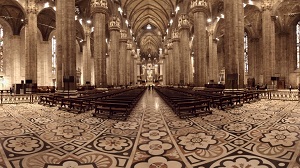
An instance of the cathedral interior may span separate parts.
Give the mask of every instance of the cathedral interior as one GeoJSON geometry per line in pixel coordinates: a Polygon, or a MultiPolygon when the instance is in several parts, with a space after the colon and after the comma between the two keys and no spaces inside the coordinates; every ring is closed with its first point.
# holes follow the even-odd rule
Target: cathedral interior
{"type": "Polygon", "coordinates": [[[0,0],[0,168],[101,168],[152,168],[156,167],[171,168],[300,168],[300,0],[295,0],[0,0]],[[126,109],[126,119],[120,120],[119,112],[124,118],[123,109],[126,109]]]}

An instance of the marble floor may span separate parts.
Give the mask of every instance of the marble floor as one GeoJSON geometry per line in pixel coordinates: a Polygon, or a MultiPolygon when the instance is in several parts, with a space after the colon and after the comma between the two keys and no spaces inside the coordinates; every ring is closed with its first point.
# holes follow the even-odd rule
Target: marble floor
{"type": "Polygon", "coordinates": [[[28,104],[6,105],[0,106],[0,168],[12,167],[17,168],[139,168],[274,168],[300,168],[300,104],[296,101],[262,100],[224,111],[213,109],[214,114],[190,119],[179,119],[164,102],[155,91],[147,90],[127,121],[121,121],[102,119],[92,117],[92,111],[80,114],[76,114],[59,110],[55,107],[48,107],[37,104],[28,104]]]}

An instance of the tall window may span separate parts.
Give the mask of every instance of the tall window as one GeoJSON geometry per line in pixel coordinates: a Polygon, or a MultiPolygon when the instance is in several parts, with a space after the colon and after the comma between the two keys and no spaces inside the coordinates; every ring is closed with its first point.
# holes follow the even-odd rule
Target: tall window
{"type": "Polygon", "coordinates": [[[55,76],[56,72],[56,40],[54,35],[52,38],[52,74],[54,74],[55,76]]]}
{"type": "Polygon", "coordinates": [[[0,72],[3,72],[4,70],[4,63],[3,48],[3,28],[1,24],[0,26],[0,72]]]}
{"type": "Polygon", "coordinates": [[[248,72],[249,71],[249,67],[247,66],[249,65],[248,62],[249,64],[248,53],[248,36],[246,31],[244,34],[244,64],[245,72],[248,72]]]}
{"type": "Polygon", "coordinates": [[[300,68],[300,21],[299,21],[296,27],[297,42],[297,68],[300,68]]]}

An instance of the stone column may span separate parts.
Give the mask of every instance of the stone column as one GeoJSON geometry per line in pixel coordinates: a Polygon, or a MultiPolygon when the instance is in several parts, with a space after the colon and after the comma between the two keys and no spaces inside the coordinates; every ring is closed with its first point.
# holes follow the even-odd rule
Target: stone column
{"type": "Polygon", "coordinates": [[[173,65],[174,79],[173,84],[177,86],[178,85],[180,84],[180,76],[183,76],[183,71],[181,71],[181,64],[183,61],[184,60],[180,59],[179,43],[180,41],[178,31],[175,27],[175,29],[173,29],[172,34],[173,50],[173,54],[172,54],[174,59],[173,60],[173,65]]]}
{"type": "Polygon", "coordinates": [[[107,50],[106,61],[106,67],[107,83],[109,85],[111,85],[112,81],[112,75],[111,75],[112,73],[110,69],[111,69],[111,64],[110,66],[111,62],[111,56],[110,58],[111,52],[111,43],[110,39],[107,43],[108,51],[107,50]]]}
{"type": "Polygon", "coordinates": [[[131,85],[135,86],[137,82],[137,78],[138,70],[136,69],[138,69],[137,65],[138,59],[137,61],[138,58],[136,54],[133,59],[134,59],[134,64],[133,62],[134,66],[134,68],[133,66],[134,71],[133,75],[134,74],[133,80],[133,84],[131,85]]]}
{"type": "Polygon", "coordinates": [[[90,40],[90,31],[88,30],[86,30],[85,36],[85,40],[83,45],[83,49],[82,66],[83,83],[84,84],[86,84],[86,82],[91,82],[91,65],[89,64],[91,57],[90,40]]]}
{"type": "Polygon", "coordinates": [[[52,66],[51,62],[52,64],[51,56],[52,58],[51,47],[51,40],[47,41],[43,41],[38,44],[38,49],[39,57],[37,57],[38,67],[37,71],[38,77],[37,79],[40,86],[47,86],[51,85],[51,82],[49,82],[49,75],[50,77],[52,73],[48,71],[49,67],[53,67],[52,66]],[[49,57],[51,61],[49,63],[49,57]]]}
{"type": "Polygon", "coordinates": [[[59,90],[63,89],[62,85],[65,84],[64,89],[67,90],[76,90],[76,34],[76,30],[74,29],[75,25],[75,0],[71,0],[69,1],[56,1],[56,9],[57,7],[56,13],[57,23],[56,21],[57,51],[57,89],[59,90]],[[69,79],[70,83],[63,83],[63,78],[69,79]]]}
{"type": "Polygon", "coordinates": [[[137,60],[137,66],[136,64],[137,68],[137,81],[138,83],[141,79],[141,66],[140,57],[138,57],[137,60]]]}
{"type": "Polygon", "coordinates": [[[173,44],[171,39],[169,39],[168,42],[167,46],[168,50],[168,65],[169,65],[168,69],[169,75],[168,73],[169,77],[169,83],[170,85],[174,85],[174,59],[172,49],[173,51],[173,44]]]}
{"type": "Polygon", "coordinates": [[[181,68],[181,75],[180,81],[183,81],[184,86],[185,85],[189,85],[191,82],[190,75],[191,63],[189,43],[189,35],[190,23],[187,14],[182,14],[179,16],[178,23],[179,32],[180,40],[180,64],[182,65],[181,68]]]}
{"type": "Polygon", "coordinates": [[[131,74],[130,75],[131,69],[130,65],[131,61],[131,56],[132,46],[132,42],[129,40],[127,40],[127,44],[126,49],[127,49],[126,60],[125,65],[126,63],[126,84],[128,85],[130,84],[130,80],[131,74]]]}
{"type": "Polygon", "coordinates": [[[36,4],[34,0],[28,0],[27,9],[27,23],[25,26],[25,49],[26,53],[25,58],[26,56],[25,67],[25,80],[32,80],[32,83],[37,83],[37,35],[38,31],[37,22],[37,9],[36,4]]]}
{"type": "Polygon", "coordinates": [[[207,76],[207,68],[208,70],[207,61],[207,41],[206,26],[207,20],[208,6],[206,0],[192,0],[190,7],[193,14],[194,20],[194,45],[198,47],[194,47],[194,56],[195,74],[194,82],[195,86],[204,86],[204,84],[208,81],[207,76]]]}
{"type": "Polygon", "coordinates": [[[262,72],[264,81],[263,80],[264,84],[272,84],[271,80],[271,76],[274,76],[275,72],[275,27],[274,22],[271,17],[272,11],[272,0],[263,0],[262,5],[262,41],[263,57],[264,67],[262,72]]]}
{"type": "Polygon", "coordinates": [[[166,45],[164,49],[164,57],[165,55],[164,63],[164,67],[165,73],[163,77],[164,83],[165,85],[169,85],[170,84],[169,80],[170,82],[169,78],[170,79],[169,64],[169,59],[167,45],[166,45]]]}
{"type": "Polygon", "coordinates": [[[209,31],[209,61],[208,74],[209,80],[214,80],[214,81],[216,84],[219,80],[218,58],[217,51],[217,41],[212,38],[214,38],[213,31],[209,31]]]}
{"type": "Polygon", "coordinates": [[[116,16],[112,16],[110,19],[109,23],[109,27],[111,43],[110,64],[111,81],[110,85],[117,86],[119,85],[119,58],[120,52],[119,52],[120,34],[120,19],[116,16]]]}
{"type": "MultiPolygon", "coordinates": [[[[163,76],[163,59],[161,56],[159,66],[159,80],[161,81],[161,79],[163,76]]],[[[164,84],[161,82],[160,82],[160,84],[164,84]]]]}
{"type": "Polygon", "coordinates": [[[108,10],[107,1],[108,0],[91,0],[91,13],[93,18],[94,34],[94,48],[93,52],[94,58],[94,73],[95,87],[105,87],[107,86],[106,67],[106,41],[105,43],[106,35],[106,15],[108,10]]]}
{"type": "Polygon", "coordinates": [[[135,70],[134,66],[135,68],[134,63],[135,51],[133,48],[131,52],[130,63],[130,76],[131,74],[130,78],[130,82],[133,86],[134,82],[134,68],[135,70]]]}
{"type": "Polygon", "coordinates": [[[14,47],[14,49],[13,50],[9,50],[11,51],[12,63],[13,63],[12,68],[13,73],[10,75],[12,75],[11,82],[13,84],[22,82],[21,81],[21,58],[20,60],[21,54],[20,47],[18,46],[21,46],[21,37],[18,35],[12,35],[14,36],[10,37],[11,43],[12,44],[19,47],[14,47]]]}
{"type": "Polygon", "coordinates": [[[122,85],[126,85],[127,84],[126,81],[126,68],[127,64],[125,63],[126,61],[127,47],[126,49],[127,41],[127,31],[125,30],[120,30],[121,37],[120,40],[120,48],[119,63],[119,67],[120,83],[118,84],[122,85]]]}
{"type": "Polygon", "coordinates": [[[225,88],[244,88],[244,16],[243,1],[241,0],[231,1],[233,0],[224,0],[225,20],[225,32],[224,36],[225,52],[225,88]]]}
{"type": "MultiPolygon", "coordinates": [[[[290,36],[291,35],[285,32],[280,32],[282,33],[277,34],[276,42],[278,39],[278,46],[276,46],[276,64],[275,66],[279,68],[274,68],[278,71],[277,73],[281,75],[279,76],[283,76],[286,78],[284,79],[289,79],[289,68],[290,68],[289,64],[290,64],[288,60],[289,60],[289,55],[287,52],[289,46],[292,46],[288,43],[291,43],[290,39],[289,41],[290,36]]],[[[288,82],[288,80],[285,81],[288,82]]],[[[294,50],[289,50],[292,51],[294,50]]]]}

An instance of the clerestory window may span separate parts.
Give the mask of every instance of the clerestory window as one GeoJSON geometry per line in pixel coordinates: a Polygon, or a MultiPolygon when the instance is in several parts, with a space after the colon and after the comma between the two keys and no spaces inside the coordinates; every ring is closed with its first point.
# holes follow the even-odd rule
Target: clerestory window
{"type": "Polygon", "coordinates": [[[55,76],[56,72],[56,39],[54,35],[52,38],[52,74],[54,74],[55,76]]]}

